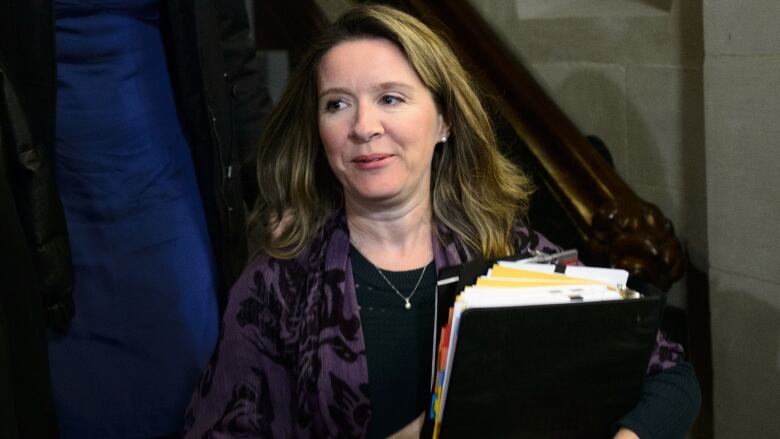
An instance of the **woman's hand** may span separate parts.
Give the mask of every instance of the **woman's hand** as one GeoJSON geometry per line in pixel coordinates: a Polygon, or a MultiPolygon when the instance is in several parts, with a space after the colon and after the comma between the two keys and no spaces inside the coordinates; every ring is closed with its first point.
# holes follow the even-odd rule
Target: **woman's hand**
{"type": "Polygon", "coordinates": [[[387,439],[418,439],[422,428],[425,412],[424,412],[409,424],[397,432],[387,437],[387,439]]]}
{"type": "Polygon", "coordinates": [[[614,439],[639,439],[639,436],[629,429],[624,427],[621,427],[614,437],[614,439]]]}

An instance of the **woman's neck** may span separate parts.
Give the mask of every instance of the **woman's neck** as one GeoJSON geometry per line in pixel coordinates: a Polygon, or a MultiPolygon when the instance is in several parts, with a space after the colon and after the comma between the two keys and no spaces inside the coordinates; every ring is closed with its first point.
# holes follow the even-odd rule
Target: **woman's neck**
{"type": "Polygon", "coordinates": [[[347,201],[345,208],[352,244],[370,261],[378,267],[386,270],[399,271],[415,269],[426,265],[433,258],[432,243],[432,212],[429,202],[411,203],[392,209],[375,210],[363,208],[347,201]]]}

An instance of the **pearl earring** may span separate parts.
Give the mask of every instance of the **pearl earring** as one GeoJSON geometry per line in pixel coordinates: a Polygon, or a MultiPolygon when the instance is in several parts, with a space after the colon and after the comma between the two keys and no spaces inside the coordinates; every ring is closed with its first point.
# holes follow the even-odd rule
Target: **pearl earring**
{"type": "Polygon", "coordinates": [[[447,136],[442,136],[440,140],[441,143],[446,143],[448,139],[447,136]]]}

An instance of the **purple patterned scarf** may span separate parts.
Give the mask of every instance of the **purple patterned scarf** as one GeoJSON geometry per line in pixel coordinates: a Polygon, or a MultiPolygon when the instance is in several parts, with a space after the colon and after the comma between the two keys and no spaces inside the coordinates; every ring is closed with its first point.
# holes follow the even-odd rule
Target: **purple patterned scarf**
{"type": "MultiPolygon", "coordinates": [[[[192,398],[186,416],[186,438],[266,437],[271,438],[361,438],[365,436],[371,414],[366,356],[349,256],[349,233],[344,212],[333,215],[306,250],[292,260],[280,260],[261,255],[252,260],[232,290],[223,320],[220,341],[192,398]]],[[[438,239],[434,239],[434,260],[438,271],[472,260],[472,255],[448,229],[439,225],[438,239]]],[[[648,371],[656,371],[674,366],[682,351],[679,345],[668,342],[659,334],[648,371]]],[[[559,249],[541,235],[518,226],[514,232],[513,241],[519,253],[537,250],[548,252],[559,249]]]]}

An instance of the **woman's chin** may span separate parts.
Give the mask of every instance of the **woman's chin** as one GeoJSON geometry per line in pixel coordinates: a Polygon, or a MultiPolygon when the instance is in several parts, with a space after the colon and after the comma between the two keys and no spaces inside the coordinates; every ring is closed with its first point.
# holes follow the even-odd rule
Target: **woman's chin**
{"type": "Polygon", "coordinates": [[[377,188],[377,190],[363,190],[355,192],[353,196],[348,196],[348,203],[359,208],[370,208],[389,209],[395,206],[403,205],[407,197],[397,190],[392,190],[386,187],[384,188],[377,188]]]}
{"type": "Polygon", "coordinates": [[[395,207],[404,207],[429,197],[428,191],[420,191],[420,187],[428,187],[427,183],[412,187],[407,184],[401,184],[395,179],[389,179],[385,181],[373,181],[368,184],[357,185],[352,185],[350,190],[345,190],[346,202],[357,208],[364,208],[391,209],[395,207]]]}
{"type": "Polygon", "coordinates": [[[399,198],[398,193],[396,193],[385,191],[377,191],[373,192],[361,193],[352,199],[353,204],[363,207],[376,206],[385,206],[389,207],[399,202],[399,198]]]}

